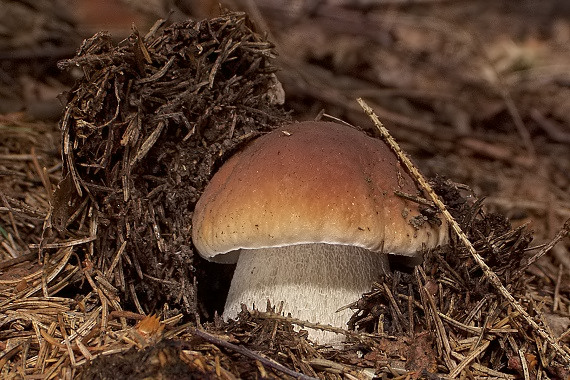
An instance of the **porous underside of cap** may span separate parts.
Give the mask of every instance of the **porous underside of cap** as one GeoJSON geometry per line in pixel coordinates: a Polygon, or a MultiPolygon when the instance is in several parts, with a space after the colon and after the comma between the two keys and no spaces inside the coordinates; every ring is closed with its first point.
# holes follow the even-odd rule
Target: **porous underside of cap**
{"type": "Polygon", "coordinates": [[[372,251],[414,256],[423,246],[431,248],[445,242],[447,235],[447,225],[433,226],[426,222],[422,223],[417,204],[394,194],[397,191],[416,195],[418,190],[412,178],[399,164],[397,158],[385,143],[347,126],[328,122],[303,122],[285,126],[259,138],[228,160],[214,176],[196,206],[193,219],[193,241],[201,255],[210,260],[218,261],[215,256],[242,248],[250,249],[312,243],[324,243],[359,246],[372,251]]]}

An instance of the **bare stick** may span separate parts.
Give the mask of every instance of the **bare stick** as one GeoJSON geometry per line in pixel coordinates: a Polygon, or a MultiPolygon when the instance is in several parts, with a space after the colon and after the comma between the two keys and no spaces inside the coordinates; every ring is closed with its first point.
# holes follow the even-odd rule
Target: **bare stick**
{"type": "Polygon", "coordinates": [[[439,209],[460,240],[465,246],[491,283],[509,302],[513,308],[517,311],[536,332],[550,344],[566,363],[570,365],[570,356],[556,341],[548,332],[538,325],[519,303],[514,298],[504,286],[498,277],[488,266],[477,252],[459,225],[449,212],[443,203],[433,190],[426,180],[405,154],[378,118],[372,109],[360,98],[356,100],[376,126],[384,140],[396,154],[412,175],[439,209]]]}

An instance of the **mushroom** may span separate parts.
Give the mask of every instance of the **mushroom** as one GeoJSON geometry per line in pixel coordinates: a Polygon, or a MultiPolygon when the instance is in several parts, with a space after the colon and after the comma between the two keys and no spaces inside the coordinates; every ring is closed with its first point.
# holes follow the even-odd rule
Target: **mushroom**
{"type": "MultiPolygon", "coordinates": [[[[396,190],[411,194],[419,193],[414,181],[399,164],[397,158],[385,143],[347,126],[329,122],[302,122],[285,126],[259,138],[229,159],[213,177],[195,207],[192,231],[194,245],[204,258],[214,262],[237,263],[223,313],[225,319],[235,318],[244,303],[248,308],[265,306],[269,299],[274,306],[283,300],[283,311],[303,320],[345,328],[352,311],[335,312],[341,307],[358,300],[388,268],[387,253],[414,256],[423,248],[432,248],[445,242],[448,230],[443,222],[440,226],[424,222],[416,204],[395,194],[396,190]]],[[[309,330],[309,337],[321,343],[332,343],[342,339],[334,334],[309,330]]]]}

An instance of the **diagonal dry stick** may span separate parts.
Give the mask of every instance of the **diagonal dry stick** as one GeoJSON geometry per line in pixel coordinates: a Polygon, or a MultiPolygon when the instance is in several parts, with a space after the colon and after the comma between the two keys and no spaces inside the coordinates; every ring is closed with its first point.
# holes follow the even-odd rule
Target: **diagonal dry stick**
{"type": "Polygon", "coordinates": [[[517,310],[530,326],[543,338],[547,341],[568,365],[570,365],[570,356],[556,341],[546,330],[539,326],[517,301],[514,298],[504,286],[498,277],[488,266],[477,252],[459,225],[449,212],[443,203],[433,190],[426,180],[409,159],[383,125],[374,112],[360,97],[356,100],[378,129],[382,137],[399,158],[423,189],[425,189],[429,197],[437,206],[449,224],[475,260],[491,283],[509,302],[514,309],[517,310]]]}

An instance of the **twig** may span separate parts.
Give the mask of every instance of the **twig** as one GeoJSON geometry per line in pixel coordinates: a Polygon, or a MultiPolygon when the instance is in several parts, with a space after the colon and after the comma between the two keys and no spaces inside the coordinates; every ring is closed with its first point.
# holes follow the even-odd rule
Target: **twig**
{"type": "Polygon", "coordinates": [[[318,380],[317,378],[305,375],[292,370],[276,362],[254,352],[244,347],[233,344],[218,338],[213,335],[198,329],[193,329],[191,332],[195,335],[211,343],[231,350],[262,363],[264,366],[269,367],[295,378],[305,380],[318,380]]]}
{"type": "Polygon", "coordinates": [[[442,321],[438,314],[438,310],[435,301],[425,286],[421,285],[421,292],[423,292],[425,297],[427,301],[427,305],[432,310],[432,316],[435,326],[437,342],[441,345],[441,350],[443,354],[443,358],[445,363],[451,372],[457,365],[451,360],[451,355],[452,349],[442,321]]]}
{"type": "Polygon", "coordinates": [[[472,362],[480,355],[485,351],[490,344],[490,340],[485,340],[482,344],[475,349],[470,352],[449,374],[449,378],[454,378],[460,375],[461,371],[462,371],[472,362]]]}
{"type": "Polygon", "coordinates": [[[570,133],[564,132],[564,128],[558,125],[551,120],[547,119],[538,109],[533,108],[530,113],[531,118],[536,122],[538,126],[542,128],[550,138],[556,142],[563,143],[567,144],[570,143],[570,133]]]}
{"type": "MultiPolygon", "coordinates": [[[[271,319],[278,320],[313,329],[331,332],[342,335],[350,339],[366,343],[372,343],[373,341],[367,334],[359,333],[341,328],[307,321],[296,318],[281,315],[271,312],[264,312],[256,310],[247,310],[253,317],[257,317],[265,319],[271,319]]],[[[341,310],[350,307],[350,304],[340,309],[341,310]]]]}
{"type": "Polygon", "coordinates": [[[396,190],[395,189],[394,194],[401,197],[419,204],[430,207],[435,207],[433,203],[421,197],[406,193],[396,190]]]}
{"type": "Polygon", "coordinates": [[[527,263],[516,272],[515,276],[522,274],[525,270],[537,261],[548,252],[561,240],[567,236],[570,232],[570,219],[567,219],[563,226],[553,239],[542,248],[542,249],[529,259],[527,263]]]}
{"type": "Polygon", "coordinates": [[[390,289],[387,284],[384,282],[382,283],[384,290],[386,296],[387,296],[394,311],[394,317],[396,324],[396,329],[401,330],[405,321],[405,319],[390,289]]]}
{"type": "Polygon", "coordinates": [[[21,238],[19,232],[16,221],[14,217],[14,215],[11,209],[11,206],[3,192],[0,191],[0,197],[5,206],[8,210],[8,213],[9,219],[12,225],[12,228],[14,232],[16,237],[20,244],[25,244],[21,238]]]}
{"type": "Polygon", "coordinates": [[[26,253],[28,254],[23,254],[15,258],[6,260],[4,261],[0,261],[0,270],[4,270],[4,269],[12,266],[26,261],[31,260],[37,257],[37,253],[26,253]]]}
{"type": "Polygon", "coordinates": [[[521,138],[525,148],[532,162],[536,164],[536,149],[532,141],[531,135],[521,116],[521,115],[512,97],[499,72],[498,72],[482,42],[476,35],[470,35],[472,41],[480,52],[483,58],[486,62],[491,72],[500,95],[502,97],[508,112],[510,115],[514,123],[518,133],[521,138]]]}
{"type": "MultiPolygon", "coordinates": [[[[476,370],[490,376],[501,379],[514,379],[518,378],[517,376],[500,372],[484,366],[480,364],[475,362],[476,363],[471,363],[471,367],[476,370]]],[[[467,358],[463,355],[453,351],[451,353],[455,358],[463,361],[467,358]]]]}
{"type": "MultiPolygon", "coordinates": [[[[511,305],[539,335],[547,341],[567,364],[570,365],[570,356],[556,341],[550,334],[537,324],[523,307],[514,298],[504,286],[498,277],[488,266],[483,259],[477,252],[457,222],[449,212],[443,203],[423,176],[404,153],[383,125],[374,112],[361,98],[357,99],[359,104],[370,118],[378,129],[385,142],[389,145],[409,171],[427,193],[428,197],[435,203],[453,230],[483,271],[485,275],[492,285],[508,300],[511,305]]],[[[570,227],[570,221],[567,221],[568,228],[565,227],[566,233],[570,227]]]]}
{"type": "Polygon", "coordinates": [[[519,352],[519,357],[521,362],[522,370],[523,368],[524,379],[526,380],[530,380],[530,377],[528,368],[527,361],[525,357],[524,351],[521,349],[519,349],[518,354],[519,352]]]}
{"type": "Polygon", "coordinates": [[[28,247],[32,249],[35,248],[44,248],[48,249],[59,248],[73,247],[74,246],[88,243],[96,240],[97,236],[87,236],[89,237],[80,238],[72,240],[64,241],[53,243],[48,243],[43,245],[34,243],[28,245],[28,247]]]}
{"type": "Polygon", "coordinates": [[[358,369],[342,364],[329,360],[321,358],[316,358],[308,360],[308,364],[319,369],[335,374],[342,375],[346,378],[351,379],[368,379],[374,377],[374,372],[375,372],[373,368],[358,368],[358,369]]]}

